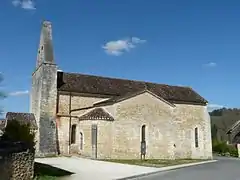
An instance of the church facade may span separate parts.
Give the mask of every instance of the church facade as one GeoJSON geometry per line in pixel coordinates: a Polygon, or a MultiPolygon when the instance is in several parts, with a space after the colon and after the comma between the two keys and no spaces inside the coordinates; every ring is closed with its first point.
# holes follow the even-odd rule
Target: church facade
{"type": "Polygon", "coordinates": [[[138,81],[97,76],[59,71],[54,60],[52,37],[52,26],[50,22],[45,21],[42,25],[37,59],[36,68],[32,75],[31,106],[31,113],[34,113],[38,127],[36,138],[37,142],[36,149],[37,156],[46,156],[60,154],[78,154],[82,156],[97,159],[104,159],[108,158],[119,159],[138,159],[142,157],[158,159],[180,159],[184,158],[203,159],[212,159],[212,152],[210,118],[207,109],[207,101],[190,87],[182,87],[138,81]]]}

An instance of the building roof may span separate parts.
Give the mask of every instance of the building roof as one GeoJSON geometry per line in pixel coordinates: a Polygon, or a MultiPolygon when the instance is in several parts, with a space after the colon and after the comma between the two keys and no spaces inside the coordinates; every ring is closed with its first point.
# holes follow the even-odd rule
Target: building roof
{"type": "Polygon", "coordinates": [[[234,131],[238,129],[239,129],[240,124],[240,120],[237,121],[228,129],[227,134],[230,134],[234,131]]]}
{"type": "Polygon", "coordinates": [[[112,116],[103,109],[101,108],[96,108],[92,110],[91,111],[86,113],[79,117],[80,120],[107,120],[112,121],[115,119],[112,116]]]}
{"type": "Polygon", "coordinates": [[[58,90],[61,91],[80,93],[94,94],[99,95],[119,96],[123,96],[127,94],[141,91],[145,89],[170,102],[179,103],[197,104],[206,105],[207,101],[197,93],[190,87],[174,86],[164,84],[160,84],[140,81],[121,79],[105,77],[90,75],[80,74],[74,73],[58,72],[58,90]]]}
{"type": "Polygon", "coordinates": [[[19,121],[20,124],[30,124],[31,128],[36,129],[37,129],[37,125],[35,117],[33,113],[22,113],[12,112],[8,112],[6,115],[6,119],[7,121],[11,120],[15,120],[19,121]]]}
{"type": "Polygon", "coordinates": [[[6,121],[4,120],[6,119],[0,119],[0,130],[4,130],[6,121]]]}

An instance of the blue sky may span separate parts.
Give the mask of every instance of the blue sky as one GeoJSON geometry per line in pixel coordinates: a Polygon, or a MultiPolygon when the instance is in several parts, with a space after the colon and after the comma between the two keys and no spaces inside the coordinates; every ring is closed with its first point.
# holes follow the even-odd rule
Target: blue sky
{"type": "Polygon", "coordinates": [[[240,75],[240,26],[239,22],[240,16],[240,1],[212,0],[193,1],[189,0],[157,0],[153,1],[139,0],[123,0],[119,1],[105,0],[77,0],[73,1],[41,0],[32,1],[26,0],[1,0],[0,5],[0,57],[1,61],[0,70],[5,79],[0,88],[10,95],[1,103],[5,111],[29,112],[29,93],[31,81],[31,74],[35,67],[40,32],[41,20],[48,20],[52,22],[55,57],[55,60],[61,70],[72,72],[76,72],[115,77],[149,81],[168,84],[190,86],[208,100],[212,106],[240,107],[239,95],[240,87],[239,79],[240,75]]]}

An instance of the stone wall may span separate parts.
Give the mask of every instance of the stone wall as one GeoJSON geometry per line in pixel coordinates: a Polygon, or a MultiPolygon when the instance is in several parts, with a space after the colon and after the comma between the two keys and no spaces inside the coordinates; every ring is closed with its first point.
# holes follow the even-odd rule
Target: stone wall
{"type": "MultiPolygon", "coordinates": [[[[101,120],[90,120],[80,121],[76,118],[72,118],[72,124],[77,124],[76,143],[70,146],[70,153],[79,153],[85,156],[92,156],[91,137],[91,126],[93,123],[98,125],[98,158],[120,158],[125,159],[140,158],[141,125],[146,125],[147,153],[146,158],[164,158],[168,159],[187,158],[192,158],[211,159],[212,157],[211,137],[210,120],[206,106],[195,105],[177,104],[172,105],[146,92],[142,94],[112,105],[102,107],[113,116],[115,120],[112,122],[101,120]],[[198,138],[199,146],[195,148],[195,136],[194,132],[195,128],[198,128],[198,138]],[[80,131],[83,136],[83,149],[80,149],[80,131]]],[[[69,117],[61,117],[58,122],[58,131],[61,153],[68,154],[69,130],[69,117]]],[[[95,102],[100,101],[105,98],[94,98],[90,97],[72,96],[72,108],[80,108],[90,106],[95,102]]],[[[60,114],[68,114],[69,96],[67,95],[61,95],[59,104],[60,108],[60,114]]],[[[75,116],[79,116],[87,110],[83,110],[72,113],[75,116]]]]}
{"type": "MultiPolygon", "coordinates": [[[[60,117],[58,118],[57,119],[57,125],[58,137],[60,152],[62,154],[68,154],[69,152],[72,154],[81,154],[85,156],[91,156],[91,127],[92,121],[80,121],[76,118],[72,118],[71,120],[71,124],[75,124],[77,125],[76,134],[76,143],[71,145],[69,149],[69,124],[70,118],[68,117],[60,117]],[[83,136],[83,149],[80,148],[80,132],[83,136]]],[[[71,98],[71,109],[85,108],[94,105],[92,104],[106,99],[108,99],[105,97],[100,98],[98,97],[87,97],[76,95],[78,94],[73,94],[71,98]]],[[[59,96],[59,110],[58,114],[64,115],[68,115],[69,114],[69,110],[70,98],[69,94],[61,93],[59,96]]],[[[73,112],[72,113],[73,116],[79,116],[87,111],[89,111],[85,109],[79,111],[73,112]]]]}
{"type": "Polygon", "coordinates": [[[1,142],[0,155],[0,179],[7,180],[29,180],[33,179],[34,173],[34,153],[27,148],[22,145],[23,144],[8,143],[3,145],[1,142]]]}

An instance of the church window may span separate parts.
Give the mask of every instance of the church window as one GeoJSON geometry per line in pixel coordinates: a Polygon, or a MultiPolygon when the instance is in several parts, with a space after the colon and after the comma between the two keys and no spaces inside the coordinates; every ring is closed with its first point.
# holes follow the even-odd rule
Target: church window
{"type": "Polygon", "coordinates": [[[43,46],[41,46],[41,50],[43,50],[43,46]]]}
{"type": "Polygon", "coordinates": [[[143,125],[141,129],[141,141],[144,142],[146,141],[146,136],[145,138],[146,134],[146,125],[143,125]]]}
{"type": "Polygon", "coordinates": [[[196,148],[199,147],[198,138],[198,128],[195,128],[195,146],[196,148]]]}
{"type": "Polygon", "coordinates": [[[76,124],[74,124],[73,126],[72,124],[71,131],[71,144],[75,144],[76,142],[76,124]]]}

